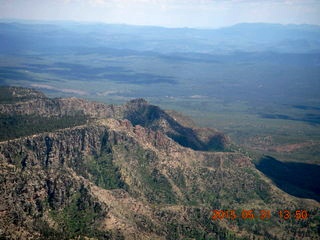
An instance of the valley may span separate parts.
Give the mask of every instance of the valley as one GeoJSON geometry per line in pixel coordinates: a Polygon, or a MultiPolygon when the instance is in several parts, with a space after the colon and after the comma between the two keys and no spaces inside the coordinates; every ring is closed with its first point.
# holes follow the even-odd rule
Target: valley
{"type": "Polygon", "coordinates": [[[236,143],[251,151],[274,156],[284,161],[300,161],[319,164],[319,118],[320,114],[319,103],[319,65],[320,59],[318,45],[319,28],[315,26],[288,26],[261,24],[241,24],[228,28],[215,30],[173,29],[154,27],[140,27],[121,25],[107,25],[99,24],[83,25],[75,23],[45,24],[1,23],[2,38],[1,39],[0,84],[4,85],[25,86],[39,89],[51,97],[75,96],[107,103],[121,104],[134,98],[145,98],[150,102],[163,108],[177,110],[192,118],[198,125],[217,128],[231,136],[236,143]],[[310,144],[290,152],[273,151],[289,144],[306,144],[310,144]],[[260,138],[272,138],[268,144],[262,144],[260,138]],[[308,41],[309,45],[297,44],[301,39],[308,41]],[[135,39],[141,44],[135,45],[130,39],[135,39]],[[283,44],[288,38],[297,40],[283,44]],[[253,35],[252,31],[259,31],[261,35],[253,35]],[[248,46],[248,35],[252,38],[248,46]]]}
{"type": "Polygon", "coordinates": [[[1,189],[0,220],[0,238],[21,239],[89,239],[317,239],[319,235],[319,200],[320,128],[320,67],[320,27],[314,25],[244,24],[218,29],[183,29],[94,23],[1,21],[0,26],[0,184],[1,189]],[[211,212],[215,210],[235,210],[239,217],[243,210],[269,210],[273,216],[269,219],[225,219],[213,221],[211,212]],[[309,212],[306,220],[293,218],[295,210],[309,212]],[[278,213],[287,209],[291,211],[292,219],[279,219],[278,213]]]}

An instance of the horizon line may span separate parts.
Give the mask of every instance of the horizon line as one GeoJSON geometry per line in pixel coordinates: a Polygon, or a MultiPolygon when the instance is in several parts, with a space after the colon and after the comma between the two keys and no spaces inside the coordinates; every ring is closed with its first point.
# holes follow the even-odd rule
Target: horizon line
{"type": "Polygon", "coordinates": [[[40,24],[49,23],[53,24],[56,23],[56,24],[63,23],[82,24],[93,25],[117,25],[137,27],[144,27],[172,29],[184,29],[207,30],[216,30],[226,28],[228,28],[240,25],[259,25],[257,24],[264,25],[268,25],[291,26],[311,26],[320,27],[320,24],[298,23],[291,23],[285,24],[281,23],[261,22],[241,22],[229,25],[218,27],[186,27],[188,26],[182,27],[175,27],[159,25],[152,25],[136,24],[122,23],[95,21],[68,20],[60,20],[62,19],[54,20],[35,19],[13,18],[0,18],[0,23],[6,23],[4,22],[13,23],[18,23],[22,24],[29,23],[36,23],[40,24]]]}

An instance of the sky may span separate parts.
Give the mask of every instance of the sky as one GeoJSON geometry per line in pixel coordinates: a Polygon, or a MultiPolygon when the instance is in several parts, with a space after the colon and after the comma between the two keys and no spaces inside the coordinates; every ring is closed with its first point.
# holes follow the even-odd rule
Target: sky
{"type": "Polygon", "coordinates": [[[0,0],[0,19],[54,20],[66,20],[92,22],[119,23],[137,25],[148,25],[170,27],[211,28],[219,28],[245,22],[258,22],[288,24],[313,24],[320,25],[320,0],[0,0]]]}

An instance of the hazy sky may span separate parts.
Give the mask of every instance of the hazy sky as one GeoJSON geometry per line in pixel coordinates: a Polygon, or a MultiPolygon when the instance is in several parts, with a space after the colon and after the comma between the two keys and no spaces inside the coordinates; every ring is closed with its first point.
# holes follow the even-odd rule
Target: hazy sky
{"type": "Polygon", "coordinates": [[[288,24],[300,24],[304,23],[320,25],[320,0],[215,0],[0,0],[0,18],[7,18],[41,20],[65,20],[88,21],[112,23],[122,23],[140,25],[155,25],[171,27],[191,27],[214,28],[231,25],[242,22],[266,22],[288,24]]]}

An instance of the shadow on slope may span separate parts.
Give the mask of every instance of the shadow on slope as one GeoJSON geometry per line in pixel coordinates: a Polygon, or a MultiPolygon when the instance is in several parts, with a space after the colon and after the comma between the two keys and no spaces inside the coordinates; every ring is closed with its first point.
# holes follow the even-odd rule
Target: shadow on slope
{"type": "Polygon", "coordinates": [[[128,119],[133,125],[140,125],[144,127],[152,129],[154,131],[162,131],[169,137],[181,145],[192,149],[198,151],[226,151],[229,142],[225,135],[221,133],[208,129],[196,129],[191,127],[187,127],[180,123],[173,117],[168,114],[163,110],[157,106],[151,105],[143,99],[134,99],[129,102],[125,105],[126,109],[124,111],[124,118],[128,119]],[[206,136],[201,139],[201,134],[206,136]]]}
{"type": "Polygon", "coordinates": [[[304,198],[310,198],[320,202],[320,185],[318,184],[320,181],[320,166],[313,164],[298,163],[292,162],[282,162],[274,158],[269,156],[264,156],[256,165],[257,169],[264,173],[267,176],[272,179],[277,186],[284,191],[294,196],[304,198]]]}

